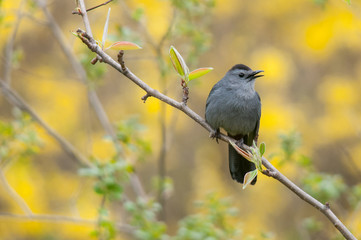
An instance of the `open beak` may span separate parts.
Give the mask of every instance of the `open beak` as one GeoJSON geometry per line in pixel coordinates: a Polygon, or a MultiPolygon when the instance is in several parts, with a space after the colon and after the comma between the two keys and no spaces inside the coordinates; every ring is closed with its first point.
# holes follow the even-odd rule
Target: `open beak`
{"type": "Polygon", "coordinates": [[[257,71],[253,71],[247,78],[251,79],[250,80],[250,81],[257,78],[264,76],[265,75],[256,75],[258,74],[265,71],[261,70],[255,70],[257,71]]]}

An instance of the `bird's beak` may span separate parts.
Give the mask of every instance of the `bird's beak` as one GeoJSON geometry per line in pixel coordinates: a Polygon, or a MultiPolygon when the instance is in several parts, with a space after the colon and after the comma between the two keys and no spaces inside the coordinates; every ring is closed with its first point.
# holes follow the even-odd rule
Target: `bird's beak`
{"type": "Polygon", "coordinates": [[[262,70],[258,70],[254,71],[247,77],[251,79],[249,80],[252,80],[263,76],[265,75],[256,75],[258,74],[265,71],[262,70]]]}

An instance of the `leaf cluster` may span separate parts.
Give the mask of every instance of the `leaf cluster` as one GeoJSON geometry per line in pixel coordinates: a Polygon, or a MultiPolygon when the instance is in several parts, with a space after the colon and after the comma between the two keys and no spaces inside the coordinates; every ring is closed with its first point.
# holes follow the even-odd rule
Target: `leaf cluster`
{"type": "Polygon", "coordinates": [[[105,163],[100,163],[99,161],[95,161],[95,165],[92,167],[79,169],[79,175],[84,176],[92,177],[96,179],[94,186],[94,191],[98,194],[108,197],[112,200],[121,199],[123,192],[124,188],[124,184],[126,183],[129,178],[129,173],[133,172],[132,166],[125,161],[112,161],[105,163]]]}
{"type": "Polygon", "coordinates": [[[151,199],[148,200],[143,198],[139,198],[138,200],[134,201],[129,201],[125,202],[124,206],[125,210],[129,213],[131,217],[130,222],[136,228],[135,233],[135,238],[142,240],[158,240],[167,239],[168,237],[166,234],[166,226],[164,223],[157,220],[157,214],[161,207],[158,203],[151,199]]]}
{"type": "Polygon", "coordinates": [[[118,140],[123,146],[125,151],[126,151],[126,155],[130,157],[130,154],[134,154],[137,159],[142,160],[146,156],[152,152],[151,143],[144,138],[143,134],[146,129],[144,125],[140,123],[138,117],[129,117],[131,118],[121,121],[120,121],[115,124],[116,130],[116,136],[118,140]]]}
{"type": "Polygon", "coordinates": [[[10,122],[2,120],[0,120],[0,164],[4,165],[12,160],[19,159],[25,159],[38,152],[42,144],[41,140],[38,136],[35,126],[30,116],[26,114],[15,108],[13,114],[16,119],[10,122]]]}
{"type": "Polygon", "coordinates": [[[115,239],[117,231],[116,227],[114,222],[109,219],[109,214],[108,210],[104,208],[100,208],[98,212],[99,212],[98,223],[98,229],[94,230],[91,234],[91,236],[96,238],[99,239],[106,240],[110,240],[115,239]]]}
{"type": "Polygon", "coordinates": [[[206,30],[209,26],[211,21],[211,15],[210,13],[215,6],[215,0],[192,0],[188,1],[176,0],[170,0],[173,6],[177,12],[177,20],[175,25],[173,34],[172,38],[178,38],[183,39],[185,36],[189,42],[187,51],[188,53],[186,61],[191,65],[195,64],[199,58],[200,55],[209,49],[212,38],[211,34],[206,30]]]}
{"type": "Polygon", "coordinates": [[[205,239],[209,240],[226,239],[232,239],[241,233],[232,222],[232,218],[236,216],[238,210],[232,207],[229,199],[222,199],[218,198],[215,194],[209,194],[204,201],[201,201],[196,204],[199,210],[199,213],[185,217],[179,224],[179,229],[175,238],[175,240],[201,240],[205,239]]]}

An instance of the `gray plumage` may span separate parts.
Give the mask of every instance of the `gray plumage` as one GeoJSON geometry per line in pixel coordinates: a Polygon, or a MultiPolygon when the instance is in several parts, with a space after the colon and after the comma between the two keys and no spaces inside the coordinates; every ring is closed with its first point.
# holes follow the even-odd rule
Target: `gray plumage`
{"type": "MultiPolygon", "coordinates": [[[[223,78],[219,82],[215,84],[210,92],[207,100],[205,117],[207,122],[218,132],[221,127],[227,132],[229,136],[241,141],[251,147],[253,140],[257,140],[261,113],[261,103],[260,98],[254,87],[256,78],[264,75],[256,75],[262,71],[253,71],[248,67],[242,64],[237,64],[229,70],[223,78]]],[[[238,182],[243,183],[244,177],[246,173],[255,169],[255,165],[237,153],[233,147],[229,144],[229,167],[232,178],[238,182]]],[[[256,177],[251,183],[256,184],[256,177]]]]}

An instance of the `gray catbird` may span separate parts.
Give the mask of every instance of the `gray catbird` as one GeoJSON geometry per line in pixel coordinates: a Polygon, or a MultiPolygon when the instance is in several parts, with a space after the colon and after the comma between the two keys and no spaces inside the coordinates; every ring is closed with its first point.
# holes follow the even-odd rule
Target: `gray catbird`
{"type": "MultiPolygon", "coordinates": [[[[208,96],[206,104],[206,110],[205,117],[210,126],[216,130],[211,136],[216,137],[221,127],[227,132],[229,136],[249,146],[253,145],[253,140],[257,141],[261,112],[261,103],[260,98],[254,87],[256,78],[264,76],[259,74],[262,70],[254,71],[248,67],[242,64],[237,64],[231,68],[221,80],[214,85],[208,96]]],[[[246,173],[255,169],[255,165],[251,162],[239,155],[233,147],[229,144],[229,167],[232,178],[242,184],[246,173]]],[[[257,179],[255,178],[251,184],[255,184],[257,179]]]]}

